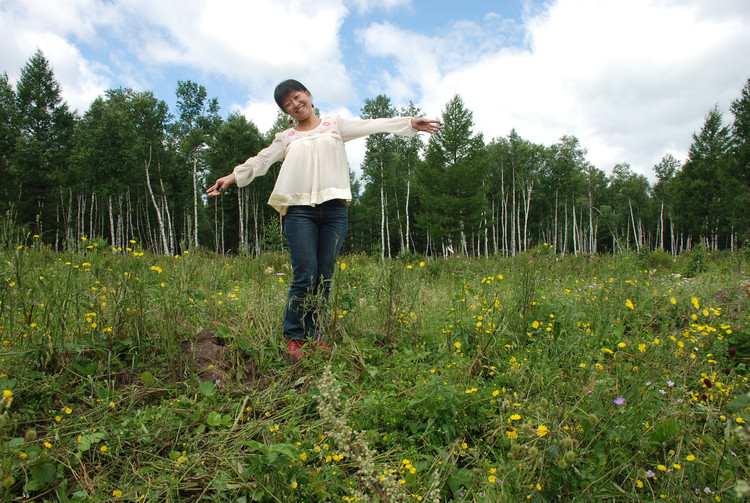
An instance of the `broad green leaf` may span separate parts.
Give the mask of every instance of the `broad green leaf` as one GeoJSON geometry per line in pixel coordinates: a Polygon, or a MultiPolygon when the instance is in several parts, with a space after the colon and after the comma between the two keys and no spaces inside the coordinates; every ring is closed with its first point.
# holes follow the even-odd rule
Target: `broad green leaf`
{"type": "Polygon", "coordinates": [[[155,384],[155,379],[152,373],[147,371],[141,374],[141,380],[145,386],[151,386],[155,384]]]}
{"type": "Polygon", "coordinates": [[[213,396],[216,392],[216,388],[215,383],[208,381],[201,382],[199,390],[202,395],[207,396],[213,396]]]}
{"type": "Polygon", "coordinates": [[[739,410],[743,410],[750,407],[750,393],[746,393],[737,397],[733,401],[728,404],[727,408],[729,412],[733,413],[739,410]]]}
{"type": "Polygon", "coordinates": [[[219,426],[221,423],[221,416],[218,412],[212,411],[208,413],[207,418],[207,423],[211,426],[219,426]]]}

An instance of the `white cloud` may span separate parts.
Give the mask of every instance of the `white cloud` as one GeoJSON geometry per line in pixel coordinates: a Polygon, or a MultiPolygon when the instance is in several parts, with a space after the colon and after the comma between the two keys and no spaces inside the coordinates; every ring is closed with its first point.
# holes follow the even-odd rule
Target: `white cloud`
{"type": "Polygon", "coordinates": [[[338,99],[353,101],[355,97],[353,86],[347,77],[340,48],[339,29],[348,11],[340,1],[317,3],[300,2],[296,0],[206,1],[186,3],[179,0],[129,0],[127,9],[130,16],[148,20],[147,24],[134,34],[134,51],[146,66],[185,65],[213,75],[223,75],[234,82],[247,86],[248,95],[269,95],[276,83],[286,78],[296,78],[304,83],[324,101],[338,99]]]}
{"type": "MultiPolygon", "coordinates": [[[[429,114],[437,114],[453,95],[460,94],[474,114],[477,130],[485,133],[485,139],[507,135],[512,127],[525,138],[550,145],[564,134],[576,135],[589,150],[589,160],[607,172],[618,162],[630,162],[636,171],[651,177],[651,168],[668,152],[684,158],[693,132],[702,126],[704,115],[717,101],[725,111],[744,85],[750,65],[749,2],[722,0],[718,8],[713,0],[557,0],[542,12],[527,16],[525,43],[495,48],[487,45],[471,56],[466,56],[467,41],[476,39],[469,30],[457,30],[455,24],[444,37],[427,37],[391,25],[373,24],[360,36],[367,53],[395,59],[398,71],[381,74],[378,84],[398,102],[409,92],[422,91],[421,105],[429,114]]],[[[496,29],[498,37],[513,40],[513,24],[500,24],[490,27],[486,24],[474,28],[486,38],[490,29],[496,29]]]]}
{"type": "Polygon", "coordinates": [[[315,92],[321,102],[355,102],[357,98],[344,66],[339,37],[340,28],[348,11],[341,0],[313,3],[294,0],[202,0],[187,2],[180,0],[123,0],[113,3],[94,0],[72,0],[63,5],[53,0],[26,1],[6,0],[0,3],[0,41],[5,49],[0,57],[0,68],[7,70],[12,81],[16,81],[20,69],[37,48],[41,48],[51,63],[71,105],[85,110],[91,99],[111,85],[153,90],[151,82],[178,68],[187,68],[215,78],[223,77],[236,86],[245,86],[248,96],[269,96],[277,82],[290,77],[299,79],[315,92]],[[82,55],[77,43],[89,44],[102,63],[96,64],[82,55]]]}
{"type": "Polygon", "coordinates": [[[5,48],[0,55],[0,70],[7,72],[12,83],[17,82],[23,67],[36,50],[40,49],[52,67],[56,80],[61,84],[63,95],[71,108],[83,113],[97,96],[111,84],[111,71],[100,63],[86,59],[72,40],[96,42],[96,23],[108,23],[111,18],[105,5],[91,0],[72,0],[63,6],[53,0],[26,2],[9,0],[0,4],[0,44],[5,48]]]}
{"type": "Polygon", "coordinates": [[[63,95],[71,108],[82,114],[87,110],[94,99],[110,86],[110,81],[107,76],[110,72],[100,64],[94,61],[84,59],[76,47],[55,35],[47,34],[40,34],[37,39],[40,47],[44,47],[43,52],[53,68],[55,79],[61,83],[63,95]]]}
{"type": "Polygon", "coordinates": [[[412,0],[350,0],[350,3],[355,6],[359,14],[365,14],[379,9],[389,11],[399,8],[410,8],[411,6],[412,0]]]}
{"type": "MultiPolygon", "coordinates": [[[[342,51],[343,24],[349,14],[404,9],[404,24],[415,14],[411,0],[327,0],[319,3],[296,0],[121,0],[113,1],[91,0],[0,0],[0,67],[14,83],[27,59],[39,47],[50,61],[68,104],[84,112],[94,97],[110,87],[125,86],[152,91],[157,81],[213,78],[212,86],[246,90],[221,104],[231,110],[241,110],[265,131],[277,117],[271,94],[277,81],[297,77],[312,91],[315,103],[325,111],[333,105],[360,107],[349,72],[354,71],[370,96],[386,92],[398,107],[413,99],[429,116],[437,116],[454,94],[460,94],[475,116],[476,128],[489,140],[515,129],[526,139],[551,144],[564,134],[576,135],[590,152],[589,158],[599,169],[608,170],[617,162],[630,162],[637,171],[651,176],[650,169],[667,152],[684,159],[693,132],[701,127],[706,113],[716,102],[725,111],[744,86],[750,66],[750,1],[741,0],[546,0],[542,10],[536,0],[525,0],[523,24],[490,12],[478,21],[457,20],[444,27],[431,27],[429,32],[408,31],[395,16],[356,32],[362,51],[347,69],[342,51]]],[[[352,165],[357,165],[358,154],[352,154],[352,165]]]]}
{"type": "Polygon", "coordinates": [[[229,110],[239,112],[253,122],[258,128],[260,132],[264,133],[272,128],[276,119],[279,108],[272,99],[264,101],[251,99],[243,105],[235,104],[230,105],[229,110]]]}

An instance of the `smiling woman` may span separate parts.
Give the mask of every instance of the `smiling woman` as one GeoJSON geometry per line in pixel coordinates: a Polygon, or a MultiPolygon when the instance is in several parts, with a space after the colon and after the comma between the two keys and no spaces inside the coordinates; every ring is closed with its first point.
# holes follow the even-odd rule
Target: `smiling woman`
{"type": "Polygon", "coordinates": [[[293,277],[288,296],[284,324],[284,336],[289,340],[288,349],[297,360],[303,358],[302,345],[313,340],[319,348],[329,349],[321,343],[324,327],[324,307],[329,295],[336,258],[346,237],[348,225],[348,205],[352,198],[349,175],[349,167],[344,146],[346,141],[376,133],[392,133],[409,137],[420,131],[431,133],[441,130],[438,121],[412,117],[404,117],[358,120],[345,119],[339,116],[318,117],[315,113],[310,91],[298,81],[289,79],[279,84],[275,89],[274,98],[279,107],[296,121],[296,125],[276,134],[272,144],[234,169],[233,173],[219,179],[206,193],[211,196],[219,195],[230,185],[234,183],[241,187],[250,183],[255,177],[264,175],[273,163],[284,159],[268,203],[284,217],[283,224],[292,263],[293,277]]]}

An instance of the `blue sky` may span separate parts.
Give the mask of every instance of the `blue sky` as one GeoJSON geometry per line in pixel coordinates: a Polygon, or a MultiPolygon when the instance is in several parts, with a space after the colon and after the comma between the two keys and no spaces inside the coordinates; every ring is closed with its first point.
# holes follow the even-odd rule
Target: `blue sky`
{"type": "MultiPolygon", "coordinates": [[[[82,113],[103,90],[120,86],[152,91],[173,108],[177,80],[190,80],[205,85],[210,97],[218,97],[224,115],[238,110],[266,131],[277,115],[271,94],[276,83],[291,76],[305,82],[323,113],[357,116],[365,99],[384,93],[399,107],[413,100],[429,116],[436,117],[455,94],[460,94],[486,141],[508,134],[513,127],[524,138],[549,145],[565,134],[578,136],[592,164],[608,173],[616,163],[627,162],[637,171],[653,179],[652,168],[668,152],[682,161],[708,110],[717,104],[729,122],[728,108],[750,77],[750,3],[746,0],[379,0],[35,0],[0,0],[0,69],[15,83],[23,65],[38,47],[49,58],[68,104],[82,113]]],[[[358,140],[346,147],[355,170],[363,155],[364,143],[358,140]]]]}

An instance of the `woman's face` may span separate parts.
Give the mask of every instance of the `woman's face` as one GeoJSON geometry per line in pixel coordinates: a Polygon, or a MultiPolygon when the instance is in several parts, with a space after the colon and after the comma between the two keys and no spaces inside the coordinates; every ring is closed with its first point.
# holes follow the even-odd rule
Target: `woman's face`
{"type": "Polygon", "coordinates": [[[303,121],[310,117],[313,113],[311,99],[311,94],[307,91],[296,90],[289,93],[282,102],[284,111],[293,118],[299,122],[303,121]]]}

